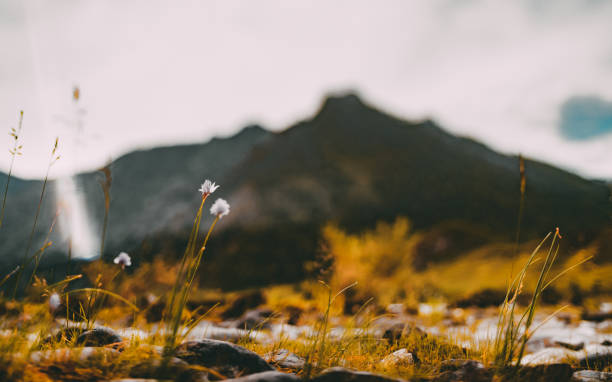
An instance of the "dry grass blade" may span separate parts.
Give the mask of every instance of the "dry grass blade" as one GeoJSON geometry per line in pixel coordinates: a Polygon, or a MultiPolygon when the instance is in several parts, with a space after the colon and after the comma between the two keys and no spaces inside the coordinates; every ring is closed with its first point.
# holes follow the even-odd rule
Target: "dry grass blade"
{"type": "Polygon", "coordinates": [[[12,172],[16,156],[21,155],[21,151],[22,145],[19,144],[19,139],[22,127],[23,119],[24,112],[21,110],[19,119],[18,128],[16,129],[12,128],[9,134],[14,140],[14,144],[13,149],[9,150],[11,156],[11,160],[7,176],[7,180],[5,186],[4,193],[1,210],[0,211],[0,229],[2,226],[4,216],[7,197],[10,181],[12,176],[12,172]]]}
{"type": "Polygon", "coordinates": [[[138,312],[139,308],[134,304],[123,297],[113,292],[99,288],[80,288],[82,289],[77,289],[69,291],[65,293],[66,295],[84,292],[91,293],[99,293],[107,295],[117,299],[123,302],[135,311],[138,312]]]}

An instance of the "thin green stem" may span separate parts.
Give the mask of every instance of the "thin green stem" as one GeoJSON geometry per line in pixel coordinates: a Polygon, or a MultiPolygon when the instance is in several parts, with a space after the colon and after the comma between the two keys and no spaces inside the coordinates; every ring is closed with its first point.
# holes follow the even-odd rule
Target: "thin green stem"
{"type": "Polygon", "coordinates": [[[32,284],[32,282],[36,274],[41,258],[45,251],[51,244],[49,238],[54,228],[57,221],[58,213],[57,211],[45,238],[43,246],[34,254],[35,265],[29,280],[26,287],[32,284]]]}
{"type": "Polygon", "coordinates": [[[537,282],[531,302],[528,308],[528,314],[522,339],[517,359],[517,369],[520,365],[520,362],[523,356],[529,334],[530,336],[529,330],[532,324],[538,299],[541,292],[541,288],[544,281],[544,277],[552,264],[551,260],[555,257],[552,253],[556,240],[559,235],[558,230],[553,237],[551,245],[537,282]]]}
{"type": "MultiPolygon", "coordinates": [[[[171,354],[174,349],[178,331],[180,324],[189,289],[189,285],[179,286],[184,282],[189,280],[194,272],[193,268],[198,257],[201,257],[204,247],[200,250],[198,254],[194,254],[198,234],[202,216],[203,207],[208,195],[204,194],[199,208],[194,220],[187,247],[182,257],[177,276],[172,291],[170,303],[166,311],[170,317],[164,317],[164,323],[169,318],[169,323],[170,333],[166,340],[166,345],[164,349],[165,356],[171,354]]],[[[214,225],[212,224],[207,235],[207,239],[214,225]]]]}
{"type": "Polygon", "coordinates": [[[186,262],[192,247],[195,240],[201,219],[201,216],[203,208],[207,195],[205,195],[202,199],[201,203],[195,218],[189,238],[188,244],[180,263],[176,278],[171,295],[171,300],[168,306],[167,312],[172,316],[174,312],[174,305],[175,301],[183,275],[186,262]]]}
{"type": "Polygon", "coordinates": [[[51,162],[48,167],[43,183],[42,189],[33,224],[29,237],[28,243],[23,257],[22,266],[17,275],[14,289],[12,298],[15,299],[18,290],[19,284],[31,247],[33,240],[34,235],[43,201],[46,189],[50,169],[53,162],[51,162]]]}

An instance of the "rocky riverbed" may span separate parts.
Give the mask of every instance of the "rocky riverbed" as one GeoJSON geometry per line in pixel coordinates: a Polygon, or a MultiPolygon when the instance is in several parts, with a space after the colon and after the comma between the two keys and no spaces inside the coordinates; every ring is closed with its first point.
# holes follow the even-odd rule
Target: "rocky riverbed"
{"type": "MultiPolygon", "coordinates": [[[[338,317],[330,319],[325,338],[328,344],[364,339],[385,345],[375,365],[368,365],[368,372],[351,369],[351,362],[340,359],[334,367],[316,369],[306,351],[299,355],[283,345],[303,343],[306,350],[319,333],[317,324],[288,324],[286,317],[261,307],[246,311],[234,319],[202,321],[183,337],[181,344],[171,358],[162,358],[163,348],[154,342],[164,334],[163,327],[156,323],[142,326],[115,326],[110,322],[99,322],[90,330],[83,330],[83,323],[55,320],[49,336],[41,340],[36,332],[26,337],[37,350],[30,352],[27,361],[52,377],[61,380],[78,380],[61,374],[78,367],[91,367],[97,363],[109,364],[125,362],[125,354],[143,358],[136,363],[131,357],[129,370],[122,374],[132,380],[162,380],[203,381],[227,378],[237,381],[295,381],[307,378],[313,381],[399,381],[406,379],[445,381],[491,381],[496,373],[483,358],[496,329],[496,309],[470,309],[450,308],[440,305],[421,305],[418,312],[406,312],[403,306],[396,304],[387,308],[387,313],[365,322],[350,324],[338,317]],[[404,375],[403,371],[431,362],[423,350],[406,345],[406,335],[425,341],[442,341],[455,349],[458,356],[432,363],[427,376],[404,375]],[[49,342],[56,344],[51,350],[44,346],[49,342]],[[66,346],[57,346],[60,341],[66,341],[66,346]]],[[[612,317],[606,309],[593,313],[580,313],[573,311],[552,316],[545,313],[537,315],[534,325],[537,329],[530,338],[518,372],[512,376],[521,380],[590,381],[612,381],[612,317]]],[[[1,335],[10,336],[12,331],[6,328],[1,335]]]]}

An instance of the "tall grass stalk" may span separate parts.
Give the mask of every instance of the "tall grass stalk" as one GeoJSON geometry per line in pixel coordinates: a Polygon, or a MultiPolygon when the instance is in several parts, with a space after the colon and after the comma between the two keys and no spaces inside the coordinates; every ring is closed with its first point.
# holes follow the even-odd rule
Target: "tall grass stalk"
{"type": "Polygon", "coordinates": [[[132,309],[137,312],[139,311],[139,308],[131,302],[123,297],[113,292],[100,288],[82,288],[80,289],[76,289],[69,291],[65,293],[66,295],[80,293],[90,293],[102,294],[110,296],[121,301],[127,305],[132,309]]]}
{"type": "Polygon", "coordinates": [[[104,253],[105,238],[106,236],[108,221],[110,206],[110,191],[112,183],[112,177],[110,167],[110,165],[106,165],[106,166],[98,170],[104,174],[104,180],[99,180],[104,196],[104,205],[105,209],[102,230],[101,236],[100,251],[100,257],[102,257],[104,253]]]}
{"type": "Polygon", "coordinates": [[[2,206],[0,212],[0,229],[3,222],[7,196],[13,168],[16,156],[22,155],[21,151],[22,145],[19,144],[19,139],[22,127],[23,119],[24,112],[21,110],[19,119],[18,128],[11,128],[11,132],[9,134],[14,140],[14,144],[13,148],[9,151],[11,155],[11,160],[3,197],[2,206]]]}
{"type": "Polygon", "coordinates": [[[305,364],[304,373],[304,379],[308,380],[315,368],[319,367],[322,360],[325,359],[327,340],[329,332],[329,321],[331,308],[336,298],[341,295],[347,290],[357,285],[357,282],[356,282],[345,287],[334,295],[332,295],[332,290],[330,286],[322,281],[318,281],[328,290],[328,296],[326,310],[322,320],[317,326],[310,350],[308,353],[305,364]]]}
{"type": "MultiPolygon", "coordinates": [[[[543,291],[560,277],[591,258],[586,258],[562,271],[553,277],[548,277],[558,256],[560,235],[558,229],[553,233],[548,233],[531,254],[523,267],[507,289],[506,296],[500,309],[495,339],[493,344],[494,360],[495,366],[503,370],[515,365],[514,372],[520,366],[525,350],[528,341],[540,325],[532,330],[537,305],[543,291]],[[526,278],[529,269],[538,262],[542,262],[535,287],[530,302],[518,319],[517,306],[518,297],[523,291],[526,278]],[[545,256],[538,257],[541,248],[550,238],[550,245],[545,256]]],[[[546,321],[556,314],[559,310],[545,320],[546,321]]]]}
{"type": "Polygon", "coordinates": [[[525,160],[523,156],[519,154],[519,164],[520,186],[520,197],[519,210],[517,220],[517,226],[515,244],[515,253],[518,254],[518,250],[520,241],[520,235],[521,227],[524,211],[524,207],[526,187],[525,160]]]}
{"type": "Polygon", "coordinates": [[[27,246],[23,256],[21,267],[17,274],[16,278],[15,287],[13,293],[13,299],[15,298],[19,287],[19,283],[23,272],[26,265],[31,248],[40,213],[44,198],[49,176],[50,170],[53,165],[60,157],[57,153],[59,141],[56,137],[50,159],[44,179],[40,197],[35,215],[34,221],[29,237],[27,246]]]}

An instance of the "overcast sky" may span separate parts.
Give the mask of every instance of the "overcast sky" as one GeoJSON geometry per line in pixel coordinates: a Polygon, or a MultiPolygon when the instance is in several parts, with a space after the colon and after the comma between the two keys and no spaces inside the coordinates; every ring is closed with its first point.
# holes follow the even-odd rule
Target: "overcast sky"
{"type": "Polygon", "coordinates": [[[59,134],[62,158],[52,169],[52,176],[96,167],[131,150],[169,144],[202,142],[216,135],[228,136],[254,121],[276,131],[314,113],[325,93],[355,88],[365,100],[396,115],[412,119],[431,117],[450,132],[477,139],[507,154],[520,152],[590,177],[612,178],[612,49],[612,1],[518,1],[438,0],[408,1],[278,1],[30,0],[0,0],[0,130],[0,169],[6,171],[10,162],[8,129],[17,125],[19,110],[24,109],[23,156],[17,159],[15,173],[23,177],[43,177],[54,138],[59,134]],[[83,128],[76,151],[74,125],[79,114],[83,128]],[[72,102],[72,87],[78,84],[82,95],[78,108],[72,102]]]}

